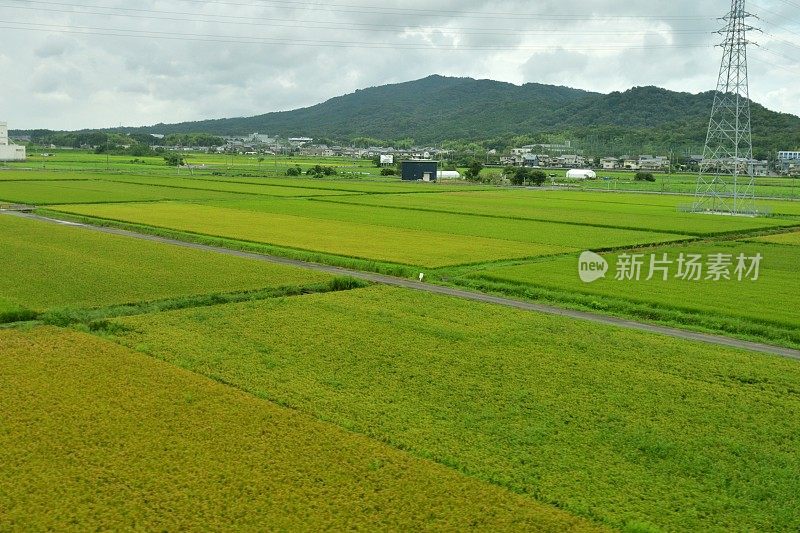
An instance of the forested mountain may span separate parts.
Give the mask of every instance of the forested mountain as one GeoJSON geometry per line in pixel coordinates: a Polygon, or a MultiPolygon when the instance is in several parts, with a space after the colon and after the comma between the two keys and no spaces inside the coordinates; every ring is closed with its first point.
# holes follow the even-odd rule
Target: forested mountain
{"type": "Polygon", "coordinates": [[[533,128],[541,129],[542,113],[549,114],[593,94],[581,90],[538,84],[515,85],[487,80],[431,76],[421,80],[360,90],[311,107],[286,112],[270,113],[254,117],[202,121],[170,125],[159,124],[153,127],[136,130],[162,133],[206,131],[224,135],[258,132],[288,136],[307,136],[342,138],[361,136],[385,139],[413,138],[419,142],[429,143],[452,139],[481,139],[506,133],[527,132],[533,128]]]}
{"type": "MultiPolygon", "coordinates": [[[[504,139],[541,134],[555,134],[581,141],[584,146],[601,151],[645,151],[649,149],[699,150],[704,141],[713,96],[712,92],[694,94],[674,92],[655,87],[638,87],[627,91],[602,94],[563,87],[530,83],[520,86],[496,81],[431,76],[421,80],[360,90],[308,108],[249,117],[202,121],[168,125],[162,124],[144,128],[123,128],[126,132],[170,134],[175,133],[203,132],[218,135],[231,135],[257,132],[283,136],[306,136],[343,141],[366,137],[387,140],[412,139],[419,144],[431,144],[451,140],[479,141],[502,146],[504,139]]],[[[800,120],[797,116],[772,112],[755,103],[752,108],[755,150],[763,155],[779,150],[800,147],[800,120]]]]}

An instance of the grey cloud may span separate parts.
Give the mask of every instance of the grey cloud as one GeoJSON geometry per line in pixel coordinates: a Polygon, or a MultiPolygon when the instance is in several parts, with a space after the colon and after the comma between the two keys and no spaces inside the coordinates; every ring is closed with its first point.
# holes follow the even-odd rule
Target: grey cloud
{"type": "Polygon", "coordinates": [[[57,57],[64,55],[71,47],[76,46],[73,40],[57,37],[50,37],[42,45],[36,48],[33,52],[36,58],[45,59],[57,57]]]}
{"type": "MultiPolygon", "coordinates": [[[[330,8],[319,4],[312,10],[261,4],[145,0],[135,3],[118,0],[102,3],[127,16],[51,13],[46,10],[29,12],[9,10],[7,15],[21,22],[104,28],[107,34],[122,28],[147,33],[148,37],[124,37],[4,30],[5,49],[1,60],[7,80],[4,97],[12,102],[3,118],[16,127],[78,128],[191,120],[259,114],[310,105],[360,88],[415,79],[434,73],[511,81],[553,83],[606,92],[650,84],[694,92],[713,89],[721,51],[709,47],[719,39],[712,35],[725,4],[682,0],[655,4],[650,0],[544,0],[536,3],[518,0],[387,1],[377,6],[374,2],[347,1],[362,8],[330,8]],[[373,43],[387,46],[335,46],[336,41],[373,43]],[[535,14],[566,14],[564,19],[536,19],[535,14]],[[228,42],[271,38],[275,44],[228,42]],[[388,12],[391,8],[424,10],[417,13],[388,12]],[[329,41],[328,46],[306,46],[307,42],[329,41]],[[455,45],[456,49],[425,48],[430,43],[449,48],[455,45]],[[186,15],[159,14],[153,11],[175,11],[186,15]],[[193,34],[193,37],[169,39],[177,34],[193,34]],[[700,42],[708,48],[691,48],[700,42]]],[[[776,109],[800,114],[800,90],[794,82],[797,74],[774,65],[787,66],[787,60],[754,49],[752,97],[776,109]]],[[[780,0],[761,0],[775,19],[793,15],[780,0]]],[[[797,51],[772,40],[769,47],[787,55],[797,51]]],[[[783,33],[781,38],[797,42],[796,34],[783,33]]]]}

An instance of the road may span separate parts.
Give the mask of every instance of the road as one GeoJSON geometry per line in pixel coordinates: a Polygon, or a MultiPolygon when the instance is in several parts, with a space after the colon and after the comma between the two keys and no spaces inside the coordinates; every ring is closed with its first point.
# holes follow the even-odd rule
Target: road
{"type": "Polygon", "coordinates": [[[282,257],[241,251],[129,231],[117,228],[81,224],[44,217],[30,213],[7,211],[0,211],[0,213],[57,224],[74,226],[87,230],[116,235],[254,260],[312,270],[339,276],[347,276],[379,284],[420,291],[513,308],[521,310],[571,318],[597,324],[609,325],[631,330],[641,331],[685,340],[696,341],[725,347],[745,350],[800,360],[800,350],[787,348],[715,335],[656,325],[604,315],[581,311],[566,309],[449,287],[436,285],[397,277],[296,260],[282,257]]]}

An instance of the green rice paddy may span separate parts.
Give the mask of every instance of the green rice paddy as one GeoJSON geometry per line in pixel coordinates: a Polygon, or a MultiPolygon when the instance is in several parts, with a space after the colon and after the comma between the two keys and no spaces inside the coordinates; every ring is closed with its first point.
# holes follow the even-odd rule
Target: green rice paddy
{"type": "MultiPolygon", "coordinates": [[[[707,531],[794,531],[800,529],[800,365],[795,360],[406,289],[391,288],[231,254],[240,250],[413,278],[567,308],[800,349],[800,288],[795,278],[800,259],[800,202],[760,201],[774,216],[749,218],[686,214],[692,196],[486,187],[467,184],[416,184],[380,176],[371,161],[186,154],[194,170],[167,168],[162,160],[61,151],[0,168],[0,202],[39,205],[38,214],[148,233],[148,240],[0,213],[0,530],[208,530],[225,529],[266,530],[707,531]],[[719,279],[679,280],[675,275],[680,254],[762,256],[758,279],[719,279]],[[578,255],[587,250],[598,251],[611,266],[606,278],[585,284],[578,277],[578,255]],[[286,167],[335,165],[339,174],[329,179],[284,176],[286,167]],[[617,262],[636,253],[643,258],[640,280],[614,280],[617,262]],[[649,255],[673,260],[668,279],[648,279],[649,255]],[[168,244],[157,236],[227,248],[224,252],[168,244]]],[[[758,183],[765,190],[784,190],[788,182],[769,178],[758,183]]],[[[686,176],[661,182],[665,190],[690,186],[686,176]]]]}

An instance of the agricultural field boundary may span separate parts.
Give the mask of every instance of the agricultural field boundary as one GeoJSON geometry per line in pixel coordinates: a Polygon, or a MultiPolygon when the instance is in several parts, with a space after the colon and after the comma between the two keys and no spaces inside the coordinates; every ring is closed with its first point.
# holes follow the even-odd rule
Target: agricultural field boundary
{"type": "Polygon", "coordinates": [[[23,308],[5,313],[0,312],[0,327],[34,323],[60,327],[78,326],[94,331],[102,331],[108,328],[108,319],[177,310],[288,297],[359,289],[369,286],[369,282],[348,277],[336,277],[326,282],[302,285],[287,285],[278,287],[244,291],[217,293],[153,300],[91,308],[73,307],[60,307],[37,313],[23,308]]]}
{"type": "MultiPolygon", "coordinates": [[[[716,335],[645,323],[621,318],[523,301],[405,279],[381,274],[352,270],[341,267],[326,265],[287,258],[247,252],[129,231],[112,227],[104,227],[84,223],[76,225],[88,230],[129,237],[251,259],[313,270],[343,277],[350,277],[375,283],[487,303],[528,311],[572,318],[580,320],[688,340],[785,357],[791,359],[800,360],[800,350],[792,349],[716,335]]],[[[33,214],[19,213],[7,213],[11,216],[18,216],[60,224],[64,221],[33,214]]]]}

